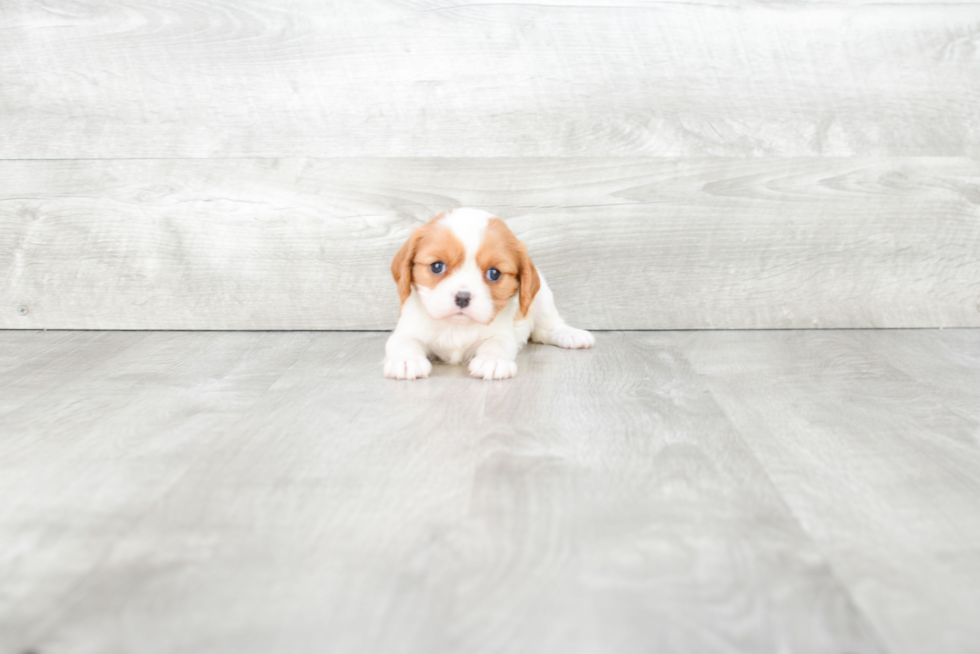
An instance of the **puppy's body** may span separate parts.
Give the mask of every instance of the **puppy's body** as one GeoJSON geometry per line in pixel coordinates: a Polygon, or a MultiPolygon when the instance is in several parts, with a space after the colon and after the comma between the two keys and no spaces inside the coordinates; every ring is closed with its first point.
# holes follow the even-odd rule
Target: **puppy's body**
{"type": "Polygon", "coordinates": [[[458,209],[441,215],[416,231],[395,257],[391,266],[402,300],[400,319],[386,346],[385,377],[397,379],[426,378],[431,371],[430,357],[452,364],[468,363],[471,375],[487,380],[512,378],[517,372],[516,354],[529,339],[566,348],[589,348],[595,343],[592,334],[564,324],[555,307],[552,293],[520,243],[502,221],[486,212],[473,209],[458,209]]]}

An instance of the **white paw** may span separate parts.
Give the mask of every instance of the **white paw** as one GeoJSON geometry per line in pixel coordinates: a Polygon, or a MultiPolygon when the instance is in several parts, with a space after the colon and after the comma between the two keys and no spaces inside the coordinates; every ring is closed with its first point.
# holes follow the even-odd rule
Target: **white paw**
{"type": "Polygon", "coordinates": [[[410,358],[396,358],[386,360],[384,366],[384,377],[391,379],[403,379],[412,380],[425,378],[429,376],[432,368],[431,362],[426,357],[412,357],[410,358]]]}
{"type": "Polygon", "coordinates": [[[564,325],[555,329],[552,335],[552,341],[556,346],[567,349],[582,349],[591,348],[595,343],[595,338],[590,332],[564,325]]]}
{"type": "Polygon", "coordinates": [[[498,380],[512,378],[516,375],[517,370],[517,366],[516,362],[490,355],[479,355],[470,361],[469,365],[469,369],[471,376],[488,380],[498,380]]]}

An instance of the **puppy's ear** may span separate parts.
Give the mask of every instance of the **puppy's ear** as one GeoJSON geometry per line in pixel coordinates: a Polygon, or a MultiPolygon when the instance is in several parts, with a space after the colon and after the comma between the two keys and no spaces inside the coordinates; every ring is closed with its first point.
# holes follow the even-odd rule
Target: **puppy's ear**
{"type": "Polygon", "coordinates": [[[536,269],[526,250],[526,246],[521,242],[518,247],[519,273],[518,272],[520,282],[519,291],[519,309],[521,313],[526,316],[533,300],[540,288],[540,279],[536,269]]]}
{"type": "Polygon", "coordinates": [[[397,285],[401,303],[404,303],[411,293],[412,271],[413,261],[421,234],[421,229],[416,229],[394,257],[391,266],[392,275],[397,285]]]}

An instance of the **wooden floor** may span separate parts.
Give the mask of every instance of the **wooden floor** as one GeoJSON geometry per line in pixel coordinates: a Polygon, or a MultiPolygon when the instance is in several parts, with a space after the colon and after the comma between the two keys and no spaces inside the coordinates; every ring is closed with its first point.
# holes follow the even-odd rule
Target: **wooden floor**
{"type": "Polygon", "coordinates": [[[436,366],[432,379],[408,383],[382,379],[383,333],[0,331],[0,653],[217,653],[739,652],[980,652],[980,330],[871,331],[604,332],[588,353],[532,345],[520,354],[518,379],[492,383],[470,380],[462,368],[436,366]]]}

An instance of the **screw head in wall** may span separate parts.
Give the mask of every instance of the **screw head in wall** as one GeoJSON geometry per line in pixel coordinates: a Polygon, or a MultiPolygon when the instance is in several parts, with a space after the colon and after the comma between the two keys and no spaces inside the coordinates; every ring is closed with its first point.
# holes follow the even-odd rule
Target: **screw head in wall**
{"type": "Polygon", "coordinates": [[[18,313],[23,316],[26,316],[29,312],[28,308],[24,305],[20,305],[18,308],[18,313]]]}

